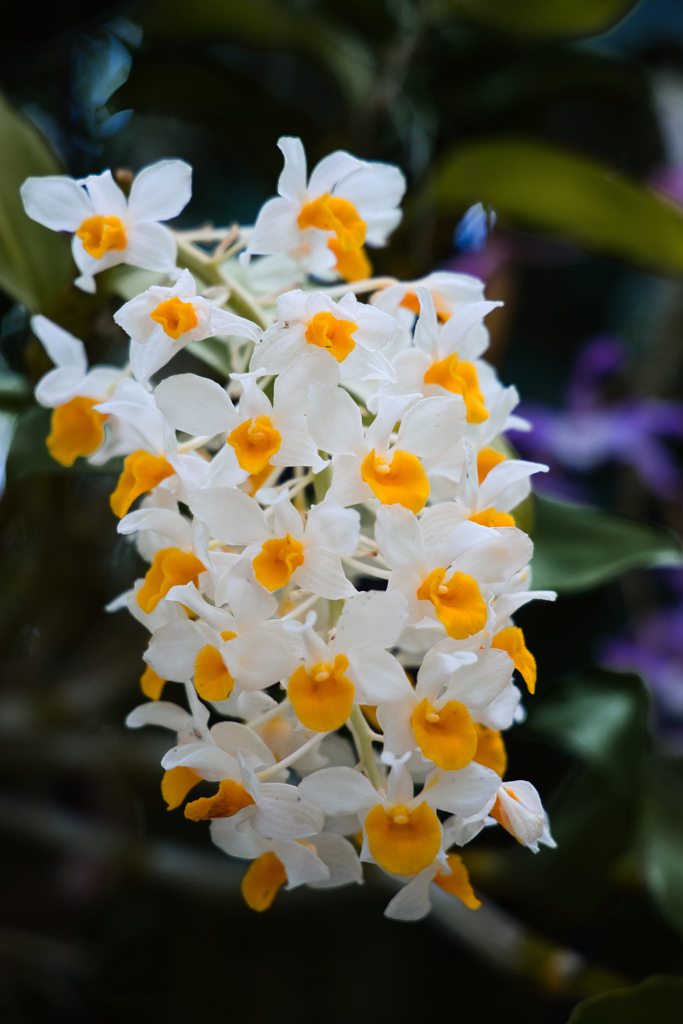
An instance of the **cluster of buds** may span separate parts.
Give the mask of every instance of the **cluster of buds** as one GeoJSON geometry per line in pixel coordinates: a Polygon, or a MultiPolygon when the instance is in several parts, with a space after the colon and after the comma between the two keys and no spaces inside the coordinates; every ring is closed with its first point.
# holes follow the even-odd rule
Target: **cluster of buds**
{"type": "Polygon", "coordinates": [[[472,908],[479,906],[457,848],[496,823],[532,850],[554,845],[539,795],[528,781],[506,781],[505,731],[523,718],[518,676],[533,694],[537,667],[512,616],[529,600],[556,595],[530,589],[531,540],[515,522],[515,511],[529,494],[531,475],[547,467],[514,458],[502,435],[521,421],[513,413],[519,397],[482,358],[489,342],[484,320],[500,303],[485,300],[482,282],[465,275],[439,271],[413,283],[374,277],[365,246],[382,246],[398,222],[405,181],[399,169],[335,152],[319,163],[308,179],[301,141],[285,138],[279,196],[265,203],[253,227],[194,235],[219,241],[213,255],[157,222],[176,215],[190,198],[190,168],[181,161],[163,161],[139,173],[127,199],[109,172],[78,181],[64,177],[27,180],[22,192],[28,214],[51,228],[71,231],[80,285],[92,290],[96,273],[123,261],[159,272],[159,282],[121,307],[114,318],[131,338],[127,367],[88,366],[83,343],[42,316],[32,326],[56,366],[36,386],[37,401],[53,410],[48,449],[65,466],[84,456],[97,465],[123,455],[123,471],[110,500],[121,533],[132,537],[150,569],[110,609],[126,607],[150,633],[141,685],[147,700],[128,715],[128,726],[159,725],[175,734],[163,761],[162,797],[194,822],[209,821],[212,841],[230,855],[249,862],[241,887],[248,906],[264,911],[282,886],[332,887],[362,881],[362,861],[379,865],[400,887],[385,911],[391,918],[418,919],[429,911],[432,882],[472,908]],[[233,369],[226,386],[189,372],[149,382],[184,346],[214,336],[222,338],[233,369]],[[212,267],[226,286],[196,294],[202,266],[212,267]]]}

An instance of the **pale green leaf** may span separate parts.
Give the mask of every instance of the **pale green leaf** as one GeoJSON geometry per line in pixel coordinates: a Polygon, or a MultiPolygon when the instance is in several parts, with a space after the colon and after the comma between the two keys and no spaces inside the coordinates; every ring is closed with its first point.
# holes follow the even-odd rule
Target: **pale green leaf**
{"type": "Polygon", "coordinates": [[[639,0],[513,0],[449,0],[450,7],[463,18],[481,25],[516,35],[536,39],[589,37],[605,31],[624,17],[636,6],[639,0]]]}

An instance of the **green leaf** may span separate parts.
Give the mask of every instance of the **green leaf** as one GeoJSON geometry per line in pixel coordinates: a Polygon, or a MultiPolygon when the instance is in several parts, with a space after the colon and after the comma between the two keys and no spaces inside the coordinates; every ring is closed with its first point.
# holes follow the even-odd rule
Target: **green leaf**
{"type": "Polygon", "coordinates": [[[228,377],[233,371],[230,346],[226,339],[221,337],[211,337],[189,343],[186,348],[190,353],[223,375],[228,377]]]}
{"type": "Polygon", "coordinates": [[[540,141],[497,137],[469,143],[447,153],[437,167],[431,187],[440,210],[459,214],[472,202],[481,201],[492,206],[503,221],[575,244],[589,251],[621,259],[639,266],[677,275],[683,274],[683,211],[642,183],[600,160],[540,141]]]}
{"type": "Polygon", "coordinates": [[[598,669],[580,676],[571,677],[543,697],[529,714],[528,729],[540,733],[568,751],[582,763],[590,764],[609,784],[614,794],[629,796],[633,788],[635,764],[643,752],[646,739],[649,702],[647,690],[641,678],[634,674],[618,673],[598,669]]]}
{"type": "Polygon", "coordinates": [[[241,43],[251,46],[274,48],[303,53],[331,72],[354,103],[366,100],[374,81],[375,71],[372,55],[363,37],[338,24],[333,24],[305,9],[272,0],[249,0],[248,4],[218,3],[213,0],[196,0],[191,6],[179,0],[160,0],[152,7],[143,25],[146,43],[169,39],[179,40],[184,44],[189,40],[202,39],[211,44],[226,41],[233,45],[241,43]]]}
{"type": "Polygon", "coordinates": [[[636,6],[639,0],[513,0],[450,0],[450,7],[463,18],[491,28],[517,35],[539,39],[548,38],[575,38],[592,36],[605,31],[624,17],[636,6]]]}
{"type": "Polygon", "coordinates": [[[683,979],[677,977],[653,976],[633,988],[602,993],[583,1001],[574,1008],[567,1024],[679,1024],[683,1019],[683,979]]]}
{"type": "MultiPolygon", "coordinates": [[[[683,761],[660,758],[654,760],[648,771],[643,821],[642,846],[642,870],[646,884],[663,917],[683,934],[683,761]]],[[[680,1017],[683,1021],[683,1011],[680,1017]]]]}
{"type": "Polygon", "coordinates": [[[32,311],[44,310],[58,293],[74,276],[75,270],[67,241],[63,236],[36,223],[25,214],[19,192],[20,187],[27,177],[61,173],[61,168],[47,144],[34,126],[16,111],[0,95],[0,150],[2,157],[0,164],[0,287],[15,300],[24,304],[32,311]]]}
{"type": "Polygon", "coordinates": [[[51,410],[36,406],[32,406],[17,417],[14,433],[7,460],[6,469],[7,487],[11,486],[32,475],[48,473],[71,474],[75,473],[118,474],[122,471],[122,459],[112,459],[103,466],[94,466],[82,458],[77,458],[72,467],[65,467],[52,458],[46,446],[46,440],[50,432],[51,410]]]}
{"type": "Polygon", "coordinates": [[[683,549],[680,543],[661,527],[622,516],[536,495],[533,525],[534,554],[532,563],[534,587],[554,589],[561,593],[571,593],[591,589],[634,569],[674,566],[683,564],[683,549]]]}

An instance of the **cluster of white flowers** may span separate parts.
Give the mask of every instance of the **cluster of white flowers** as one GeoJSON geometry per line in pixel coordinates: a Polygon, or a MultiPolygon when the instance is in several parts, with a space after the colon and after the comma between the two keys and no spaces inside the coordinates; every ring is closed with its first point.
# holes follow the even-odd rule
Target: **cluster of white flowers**
{"type": "Polygon", "coordinates": [[[382,246],[399,220],[405,178],[398,169],[336,152],[318,164],[307,182],[305,154],[299,139],[281,139],[285,162],[277,197],[264,205],[254,227],[226,230],[213,256],[184,240],[182,251],[218,269],[227,287],[199,294],[190,269],[176,269],[176,235],[156,221],[176,215],[190,196],[190,168],[180,161],[164,161],[140,172],[127,199],[109,172],[80,181],[62,177],[27,180],[22,191],[28,214],[51,228],[71,231],[81,287],[94,288],[94,274],[121,262],[158,270],[160,282],[121,307],[114,318],[130,337],[129,365],[89,369],[83,343],[40,315],[32,323],[55,366],[36,386],[37,401],[53,410],[49,452],[66,466],[82,455],[97,464],[124,455],[123,471],[110,500],[120,533],[132,536],[149,569],[112,607],[126,607],[150,632],[141,686],[148,700],[128,715],[128,726],[156,725],[171,730],[175,741],[163,759],[162,797],[193,821],[209,820],[213,842],[233,857],[250,861],[241,888],[249,906],[263,911],[282,886],[332,887],[362,880],[362,861],[377,864],[401,885],[386,911],[391,918],[418,919],[429,911],[432,882],[475,909],[479,904],[456,849],[496,822],[531,849],[554,844],[538,793],[528,781],[507,781],[503,732],[524,716],[515,672],[533,694],[537,667],[512,616],[526,601],[555,595],[530,589],[531,539],[515,524],[514,511],[530,493],[530,476],[547,467],[513,458],[501,435],[515,423],[517,391],[502,385],[482,356],[489,342],[484,318],[501,303],[486,301],[480,280],[444,271],[410,283],[372,277],[365,245],[382,246]],[[222,336],[234,370],[226,387],[191,372],[149,381],[185,344],[222,336]],[[229,310],[234,293],[251,303],[253,320],[229,310]],[[199,783],[212,784],[213,794],[185,800],[199,783]]]}

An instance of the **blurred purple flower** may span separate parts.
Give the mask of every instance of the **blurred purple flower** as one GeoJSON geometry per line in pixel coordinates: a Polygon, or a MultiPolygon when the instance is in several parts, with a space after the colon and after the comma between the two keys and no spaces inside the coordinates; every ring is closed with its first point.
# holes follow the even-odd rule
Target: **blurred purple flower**
{"type": "Polygon", "coordinates": [[[552,470],[539,487],[571,497],[586,497],[581,482],[563,473],[578,474],[588,473],[609,462],[620,462],[633,467],[651,492],[666,500],[680,500],[683,496],[683,475],[665,442],[683,440],[683,403],[636,397],[605,401],[602,395],[603,383],[624,367],[627,356],[624,346],[614,337],[599,337],[588,343],[579,354],[567,390],[565,407],[558,409],[538,403],[522,403],[518,413],[532,422],[532,433],[511,432],[511,439],[525,457],[547,462],[552,470]]]}

